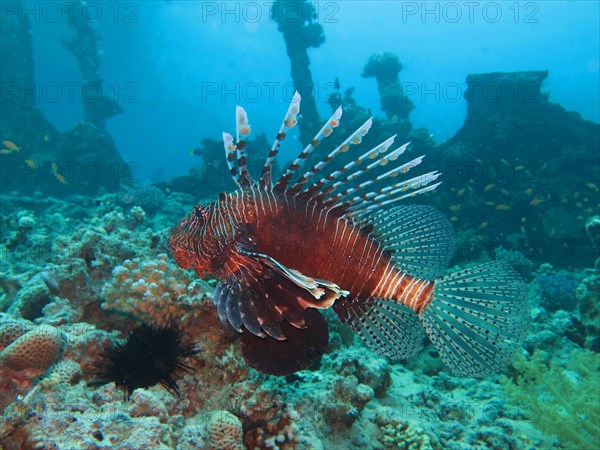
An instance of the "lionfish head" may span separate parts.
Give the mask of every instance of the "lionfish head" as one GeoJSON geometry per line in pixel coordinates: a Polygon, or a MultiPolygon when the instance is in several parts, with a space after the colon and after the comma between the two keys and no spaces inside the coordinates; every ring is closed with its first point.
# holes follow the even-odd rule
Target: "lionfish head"
{"type": "Polygon", "coordinates": [[[214,229],[211,219],[215,212],[215,206],[212,202],[208,204],[199,204],[194,207],[188,216],[184,217],[171,231],[169,242],[170,249],[179,266],[185,269],[193,268],[202,279],[206,273],[215,273],[215,261],[219,258],[223,244],[214,229]]]}

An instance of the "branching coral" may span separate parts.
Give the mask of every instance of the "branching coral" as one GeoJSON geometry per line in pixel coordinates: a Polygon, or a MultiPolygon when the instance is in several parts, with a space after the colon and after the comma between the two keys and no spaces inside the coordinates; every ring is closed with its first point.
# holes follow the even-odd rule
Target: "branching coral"
{"type": "Polygon", "coordinates": [[[514,381],[505,377],[502,381],[509,399],[515,404],[525,408],[533,413],[532,421],[542,431],[551,435],[557,435],[566,448],[597,448],[600,438],[600,394],[598,390],[598,373],[600,373],[600,355],[589,351],[576,349],[569,354],[564,364],[556,360],[547,361],[548,355],[541,351],[536,352],[529,361],[522,357],[515,359],[514,366],[518,373],[514,381]]]}
{"type": "Polygon", "coordinates": [[[399,418],[396,412],[387,408],[382,408],[377,413],[375,420],[383,433],[382,442],[386,449],[396,448],[400,448],[408,450],[433,450],[430,438],[426,431],[422,428],[411,424],[399,418]]]}
{"type": "Polygon", "coordinates": [[[245,441],[248,448],[257,449],[290,450],[298,448],[298,444],[302,442],[301,438],[298,434],[299,429],[296,423],[299,417],[298,413],[291,407],[288,407],[282,416],[275,422],[269,422],[263,427],[254,428],[247,433],[245,437],[245,441]]]}

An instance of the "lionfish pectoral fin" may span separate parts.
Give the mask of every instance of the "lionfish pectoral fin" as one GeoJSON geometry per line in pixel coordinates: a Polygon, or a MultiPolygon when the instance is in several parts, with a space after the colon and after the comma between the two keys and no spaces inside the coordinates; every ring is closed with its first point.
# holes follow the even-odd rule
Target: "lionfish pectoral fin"
{"type": "Polygon", "coordinates": [[[443,361],[457,375],[480,377],[501,371],[511,360],[512,356],[528,333],[530,312],[523,283],[520,277],[512,268],[501,262],[489,262],[448,275],[435,282],[432,301],[421,311],[419,315],[429,337],[439,352],[443,361]]]}
{"type": "Polygon", "coordinates": [[[306,368],[321,357],[328,347],[328,325],[322,315],[315,309],[307,308],[304,314],[306,326],[302,329],[297,328],[284,321],[282,328],[286,340],[277,340],[269,337],[261,338],[244,330],[241,337],[241,345],[242,353],[249,366],[260,372],[273,375],[286,376],[306,368]]]}
{"type": "MultiPolygon", "coordinates": [[[[216,287],[213,301],[217,307],[219,318],[224,323],[228,322],[235,329],[246,334],[245,330],[260,338],[268,337],[282,341],[286,339],[281,326],[285,322],[300,330],[306,327],[304,311],[310,307],[324,308],[330,306],[343,292],[330,283],[311,279],[290,271],[285,272],[275,265],[254,263],[246,265],[242,271],[220,282],[216,287]],[[324,291],[317,300],[311,291],[317,293],[318,289],[324,291]]],[[[246,256],[255,255],[250,252],[243,252],[246,256]]]]}
{"type": "Polygon", "coordinates": [[[241,251],[246,255],[254,258],[265,266],[287,279],[299,287],[310,293],[310,296],[303,296],[298,298],[298,302],[306,308],[311,307],[321,309],[326,309],[332,306],[338,298],[349,295],[349,292],[342,289],[336,284],[330,281],[317,279],[307,276],[296,270],[287,267],[268,255],[247,251],[241,251]]]}
{"type": "Polygon", "coordinates": [[[371,235],[383,243],[387,250],[392,252],[392,260],[398,269],[412,276],[432,280],[444,274],[453,255],[455,234],[452,226],[445,216],[434,207],[422,205],[403,205],[371,215],[363,225],[363,229],[369,231],[371,235]]]}
{"type": "MultiPolygon", "coordinates": [[[[213,302],[217,307],[217,313],[222,323],[229,323],[236,331],[241,332],[245,328],[252,333],[261,337],[267,336],[262,330],[261,324],[256,317],[254,301],[251,295],[242,289],[243,281],[235,278],[229,278],[217,284],[213,298],[213,302]]],[[[283,336],[281,330],[274,329],[272,337],[283,336]]],[[[282,316],[278,319],[282,320],[282,316]]]]}
{"type": "Polygon", "coordinates": [[[379,298],[370,298],[365,301],[361,300],[336,303],[333,308],[342,321],[347,323],[356,331],[367,347],[376,353],[387,357],[394,361],[408,358],[418,352],[422,347],[425,333],[418,316],[413,310],[401,303],[391,300],[379,298]]]}

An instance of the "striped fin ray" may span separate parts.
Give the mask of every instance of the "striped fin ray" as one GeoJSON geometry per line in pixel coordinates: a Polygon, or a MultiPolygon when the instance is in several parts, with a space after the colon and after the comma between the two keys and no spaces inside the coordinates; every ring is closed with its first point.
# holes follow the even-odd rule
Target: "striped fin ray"
{"type": "Polygon", "coordinates": [[[419,205],[401,205],[380,213],[370,218],[368,223],[374,227],[372,235],[384,245],[386,249],[393,251],[392,258],[397,268],[411,276],[432,280],[444,274],[453,255],[455,234],[452,225],[442,213],[431,206],[419,205]]]}
{"type": "Polygon", "coordinates": [[[236,108],[236,143],[238,171],[242,185],[249,185],[253,183],[253,180],[247,168],[247,156],[246,147],[247,143],[246,140],[250,132],[250,128],[246,111],[242,107],[238,106],[236,108]]]}
{"type": "Polygon", "coordinates": [[[432,181],[438,178],[441,174],[433,172],[419,176],[397,185],[390,186],[392,189],[381,194],[376,194],[373,198],[351,205],[352,210],[344,214],[345,217],[359,220],[363,220],[370,215],[382,209],[387,205],[431,191],[438,187],[442,183],[440,182],[431,185],[427,185],[432,181]],[[411,189],[413,191],[406,192],[411,189]]]}
{"type": "MultiPolygon", "coordinates": [[[[342,175],[347,173],[352,169],[361,165],[365,160],[378,158],[381,154],[386,153],[396,137],[394,134],[393,136],[364,153],[354,160],[348,163],[341,168],[322,178],[307,189],[307,194],[311,195],[311,199],[320,199],[324,198],[344,184],[356,180],[369,169],[381,164],[386,164],[390,160],[383,156],[363,170],[359,168],[343,179],[335,182],[325,189],[323,189],[326,185],[334,181],[342,175]]],[[[395,151],[386,156],[396,156],[395,151]]]]}
{"type": "Polygon", "coordinates": [[[305,160],[307,159],[317,146],[319,146],[323,139],[327,138],[333,133],[333,129],[339,125],[339,122],[342,115],[342,108],[340,105],[336,110],[310,142],[302,151],[276,183],[273,190],[279,191],[283,191],[286,189],[289,182],[296,172],[302,165],[305,160]]]}
{"type": "MultiPolygon", "coordinates": [[[[378,159],[364,168],[358,170],[347,176],[342,180],[335,183],[323,191],[322,197],[327,199],[324,203],[331,205],[339,203],[353,194],[359,191],[364,191],[364,188],[370,185],[392,176],[397,176],[398,170],[394,169],[354,186],[350,186],[351,183],[363,175],[380,166],[385,166],[391,161],[395,161],[399,156],[403,154],[409,144],[409,142],[378,159]],[[345,186],[345,190],[329,197],[329,194],[345,186]]],[[[357,197],[358,200],[363,197],[357,197]]],[[[345,207],[350,205],[349,202],[345,207]]]]}
{"type": "Polygon", "coordinates": [[[309,180],[310,180],[321,170],[337,156],[341,153],[347,152],[351,145],[357,145],[361,143],[363,138],[369,131],[372,125],[373,118],[370,118],[356,130],[345,140],[333,150],[323,159],[306,172],[286,191],[288,195],[296,195],[301,191],[309,180]]]}
{"type": "Polygon", "coordinates": [[[416,313],[405,305],[394,301],[378,298],[370,299],[371,304],[366,311],[353,308],[349,309],[350,317],[348,323],[359,335],[368,348],[376,353],[387,357],[393,360],[405,359],[417,353],[422,347],[422,343],[425,336],[424,330],[416,313]]]}
{"type": "Polygon", "coordinates": [[[229,133],[223,132],[223,138],[224,146],[228,168],[230,174],[238,186],[242,187],[242,184],[238,170],[236,158],[237,153],[237,148],[234,142],[233,136],[229,133]]]}
{"type": "Polygon", "coordinates": [[[490,262],[454,273],[436,281],[432,301],[419,314],[427,333],[439,352],[444,362],[457,375],[481,377],[500,371],[510,362],[512,355],[527,334],[529,322],[529,308],[525,298],[525,290],[519,275],[511,268],[500,262],[490,262]]]}
{"type": "Polygon", "coordinates": [[[354,206],[358,209],[365,206],[370,202],[377,197],[384,198],[386,193],[394,192],[394,194],[400,192],[405,192],[409,190],[424,186],[437,179],[441,174],[435,171],[431,172],[400,182],[387,186],[383,188],[367,192],[357,196],[349,197],[359,191],[364,191],[365,187],[388,178],[397,176],[398,172],[395,169],[376,177],[337,195],[333,198],[327,200],[328,205],[336,201],[335,207],[346,209],[354,206]]]}
{"type": "Polygon", "coordinates": [[[287,131],[297,124],[297,117],[300,111],[301,96],[297,90],[294,94],[287,111],[265,162],[260,179],[260,186],[263,188],[267,187],[271,189],[272,177],[272,168],[279,152],[279,148],[286,136],[287,131]]]}
{"type": "Polygon", "coordinates": [[[369,214],[375,213],[384,206],[435,189],[442,182],[432,185],[428,185],[442,174],[436,171],[430,172],[372,191],[352,197],[349,196],[359,191],[363,191],[365,187],[388,178],[396,177],[401,174],[405,174],[422,162],[424,156],[420,156],[416,158],[372,179],[362,183],[349,189],[347,193],[340,193],[335,199],[337,202],[334,208],[351,209],[343,215],[349,218],[362,219],[369,214]]]}

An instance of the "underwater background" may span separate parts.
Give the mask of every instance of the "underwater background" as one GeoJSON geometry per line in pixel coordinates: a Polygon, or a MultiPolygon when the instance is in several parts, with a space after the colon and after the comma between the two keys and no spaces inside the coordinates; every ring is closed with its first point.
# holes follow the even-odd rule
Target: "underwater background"
{"type": "MultiPolygon", "coordinates": [[[[0,448],[7,449],[323,449],[459,449],[600,448],[600,3],[589,1],[466,2],[284,1],[269,2],[133,1],[0,2],[0,410],[0,448]],[[284,169],[339,105],[344,109],[338,136],[346,136],[372,115],[375,123],[362,144],[364,151],[396,133],[396,144],[410,141],[409,158],[426,155],[418,171],[440,170],[442,185],[411,202],[435,206],[451,220],[457,235],[453,270],[493,259],[511,263],[527,285],[532,312],[530,333],[505,372],[482,379],[452,376],[430,342],[417,357],[396,363],[373,353],[333,314],[326,314],[331,334],[328,348],[318,364],[288,377],[265,376],[248,367],[241,355],[238,334],[220,322],[211,300],[217,280],[180,269],[168,251],[169,230],[196,204],[236,188],[226,164],[221,133],[235,129],[235,105],[245,107],[253,127],[248,144],[249,170],[259,172],[295,90],[302,93],[301,117],[281,149],[277,171],[284,169]],[[97,384],[99,365],[142,324],[177,328],[185,345],[195,344],[196,353],[184,358],[188,370],[176,370],[177,390],[157,385],[133,390],[127,400],[116,383],[97,384]]],[[[315,162],[326,154],[327,148],[314,153],[315,162]]]]}

